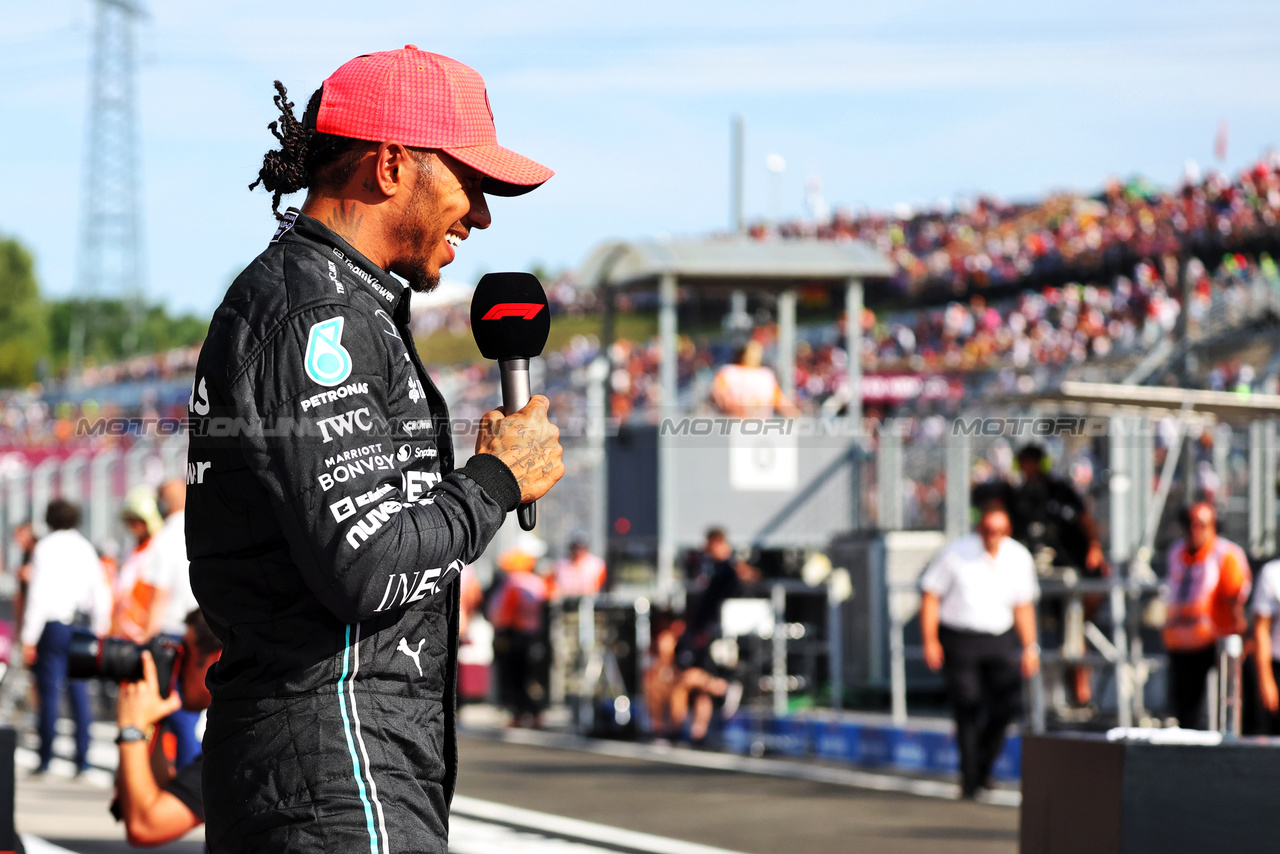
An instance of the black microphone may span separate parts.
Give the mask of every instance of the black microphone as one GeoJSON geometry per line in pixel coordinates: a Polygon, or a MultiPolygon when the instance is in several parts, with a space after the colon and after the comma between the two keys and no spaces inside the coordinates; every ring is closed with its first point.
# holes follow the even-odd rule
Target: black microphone
{"type": "MultiPolygon", "coordinates": [[[[473,334],[479,350],[485,358],[498,360],[504,413],[510,415],[524,408],[531,396],[529,369],[529,360],[541,354],[549,335],[550,313],[545,292],[536,276],[522,272],[488,273],[480,279],[473,295],[470,312],[473,334]]],[[[517,515],[522,529],[530,532],[536,525],[536,504],[532,502],[517,507],[517,515]]]]}

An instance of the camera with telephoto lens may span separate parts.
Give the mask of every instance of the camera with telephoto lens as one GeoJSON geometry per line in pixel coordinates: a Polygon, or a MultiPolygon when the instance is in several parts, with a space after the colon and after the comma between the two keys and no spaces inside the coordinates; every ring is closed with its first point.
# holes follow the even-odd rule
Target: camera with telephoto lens
{"type": "Polygon", "coordinates": [[[176,638],[160,635],[143,644],[137,644],[127,639],[115,637],[99,638],[90,631],[74,630],[68,656],[67,676],[73,679],[97,679],[116,682],[134,682],[143,679],[142,652],[150,651],[155,663],[161,696],[167,698],[174,686],[184,652],[184,642],[176,638]]]}

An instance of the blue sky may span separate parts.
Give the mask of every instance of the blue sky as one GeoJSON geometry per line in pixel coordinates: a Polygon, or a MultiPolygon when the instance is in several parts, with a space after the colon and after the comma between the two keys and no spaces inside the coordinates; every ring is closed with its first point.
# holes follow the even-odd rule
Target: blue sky
{"type": "MultiPolygon", "coordinates": [[[[749,217],[803,214],[805,182],[816,175],[830,204],[883,209],[986,191],[1017,199],[1061,188],[1093,190],[1112,174],[1175,182],[1188,158],[1213,166],[1213,140],[1220,120],[1231,127],[1227,170],[1236,170],[1280,142],[1280,4],[1273,2],[881,3],[650,2],[639,4],[487,0],[484,4],[404,3],[388,14],[325,0],[302,4],[146,2],[151,16],[140,26],[140,129],[149,294],[174,308],[209,313],[234,275],[259,251],[274,230],[268,195],[245,190],[273,139],[264,126],[274,118],[271,81],[280,78],[300,103],[338,65],[357,54],[413,44],[463,60],[486,77],[501,142],[550,166],[559,174],[532,195],[493,201],[494,227],[469,239],[445,275],[469,282],[486,270],[574,266],[602,239],[702,233],[728,225],[728,122],[738,112],[747,120],[746,204],[749,217]],[[775,179],[763,167],[771,152],[784,156],[788,169],[775,179]]],[[[73,290],[92,9],[91,0],[4,1],[0,34],[0,233],[17,236],[35,252],[43,288],[54,295],[73,290]]]]}

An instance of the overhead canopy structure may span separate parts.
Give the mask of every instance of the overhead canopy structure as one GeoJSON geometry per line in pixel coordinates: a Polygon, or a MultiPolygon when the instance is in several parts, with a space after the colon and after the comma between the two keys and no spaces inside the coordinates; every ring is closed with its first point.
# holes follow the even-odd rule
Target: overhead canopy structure
{"type": "Polygon", "coordinates": [[[1078,404],[1094,412],[1108,412],[1114,410],[1173,410],[1207,414],[1224,421],[1249,421],[1280,416],[1280,395],[1199,390],[1171,387],[1064,381],[1058,387],[1034,395],[1036,402],[1051,401],[1067,404],[1078,404]]]}
{"type": "MultiPolygon", "coordinates": [[[[797,288],[815,285],[835,286],[844,289],[846,316],[859,319],[862,315],[864,279],[888,279],[897,271],[892,262],[866,243],[807,240],[759,241],[737,236],[715,238],[606,243],[593,250],[579,270],[579,281],[599,289],[606,311],[606,339],[611,336],[614,295],[623,290],[657,289],[659,298],[660,376],[661,402],[664,418],[677,414],[677,288],[771,291],[775,295],[778,338],[776,371],[784,394],[794,400],[797,288]]],[[[665,431],[659,431],[658,464],[659,501],[658,586],[665,596],[674,590],[679,477],[665,431]]],[[[857,356],[861,351],[861,322],[846,323],[846,352],[856,355],[849,360],[850,417],[861,417],[861,375],[857,356]]],[[[599,372],[598,400],[607,400],[605,388],[613,371],[599,372]]],[[[601,547],[607,539],[607,523],[602,518],[597,527],[601,547]]],[[[735,294],[734,300],[745,308],[745,296],[735,294]]],[[[597,477],[603,477],[603,465],[597,467],[597,477]]]]}
{"type": "MultiPolygon", "coordinates": [[[[1280,395],[1201,390],[1177,387],[1065,381],[1055,387],[1018,399],[1024,403],[1057,405],[1065,410],[1106,417],[1121,431],[1112,436],[1110,463],[1112,491],[1124,496],[1111,502],[1112,559],[1118,562],[1134,558],[1147,565],[1183,453],[1184,442],[1193,424],[1210,419],[1249,429],[1248,467],[1249,551],[1256,556],[1274,554],[1277,537],[1277,495],[1274,486],[1280,451],[1275,420],[1280,417],[1280,395]],[[1175,418],[1174,431],[1163,439],[1170,449],[1157,479],[1149,466],[1154,450],[1154,430],[1133,428],[1151,418],[1175,418]],[[1156,483],[1154,492],[1133,485],[1156,483]]],[[[1183,478],[1191,477],[1189,466],[1183,468],[1183,478]]]]}
{"type": "Polygon", "coordinates": [[[750,287],[781,291],[803,284],[824,283],[842,284],[852,279],[890,278],[896,271],[893,263],[863,241],[776,240],[760,241],[735,236],[720,238],[606,243],[596,248],[580,269],[580,280],[613,288],[629,289],[651,287],[665,276],[675,276],[683,286],[706,287],[750,287]]]}
{"type": "MultiPolygon", "coordinates": [[[[1151,567],[1175,481],[1182,481],[1181,502],[1197,499],[1200,466],[1207,462],[1189,454],[1194,432],[1217,420],[1248,431],[1247,466],[1248,550],[1254,559],[1270,558],[1276,553],[1278,512],[1275,484],[1280,461],[1276,419],[1280,417],[1280,395],[1213,391],[1174,387],[1065,381],[1042,391],[985,400],[974,410],[985,416],[1032,412],[1069,414],[1064,424],[1051,417],[1035,419],[1052,431],[1060,429],[1071,435],[1105,438],[1105,449],[1092,444],[1092,452],[1105,454],[1107,534],[1113,578],[1098,587],[1109,585],[1112,632],[1109,645],[1095,626],[1083,620],[1083,587],[1073,581],[1066,585],[1081,607],[1065,617],[1083,628],[1083,634],[1115,667],[1114,688],[1120,726],[1128,726],[1145,716],[1143,697],[1149,667],[1141,646],[1130,646],[1137,636],[1125,616],[1159,582],[1151,567]],[[1087,431],[1073,434],[1073,423],[1092,422],[1087,431]],[[1163,462],[1157,452],[1157,439],[1164,448],[1163,462]]],[[[947,522],[951,534],[968,527],[967,491],[973,466],[968,434],[953,432],[947,444],[947,522]]],[[[1222,451],[1221,462],[1208,463],[1219,475],[1225,475],[1230,444],[1212,433],[1214,452],[1222,451]]],[[[1043,702],[1032,707],[1033,726],[1043,726],[1043,702]]],[[[1040,441],[1043,435],[1032,431],[1013,433],[1024,440],[1040,441]]],[[[1223,494],[1239,497],[1238,488],[1218,491],[1216,500],[1224,509],[1223,494]]]]}

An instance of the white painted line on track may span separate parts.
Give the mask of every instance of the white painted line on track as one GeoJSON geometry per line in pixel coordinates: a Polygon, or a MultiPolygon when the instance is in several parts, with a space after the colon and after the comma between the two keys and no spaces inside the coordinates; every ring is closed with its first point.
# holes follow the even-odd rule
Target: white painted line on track
{"type": "Polygon", "coordinates": [[[450,818],[448,849],[450,854],[600,854],[608,849],[546,836],[531,831],[518,829],[503,825],[467,819],[453,814],[450,818]]]}
{"type": "MultiPolygon", "coordinates": [[[[779,759],[766,759],[660,745],[592,739],[571,735],[526,729],[484,729],[463,727],[459,734],[532,746],[576,750],[600,755],[657,762],[715,770],[741,772],[889,792],[896,792],[955,801],[959,794],[959,786],[953,783],[885,774],[779,759]]],[[[1021,802],[1021,792],[1001,789],[985,792],[979,797],[982,802],[995,805],[1017,807],[1021,802]]]]}
{"type": "MultiPolygon", "coordinates": [[[[481,822],[490,822],[528,829],[584,843],[589,847],[592,843],[644,854],[739,854],[728,849],[688,842],[540,812],[458,795],[453,798],[451,815],[481,822]]],[[[487,853],[494,849],[457,847],[457,854],[487,853]]],[[[451,833],[450,850],[455,852],[455,841],[451,833]]]]}
{"type": "Polygon", "coordinates": [[[20,835],[26,854],[77,854],[70,850],[46,841],[37,837],[26,834],[20,834],[20,835]]]}

